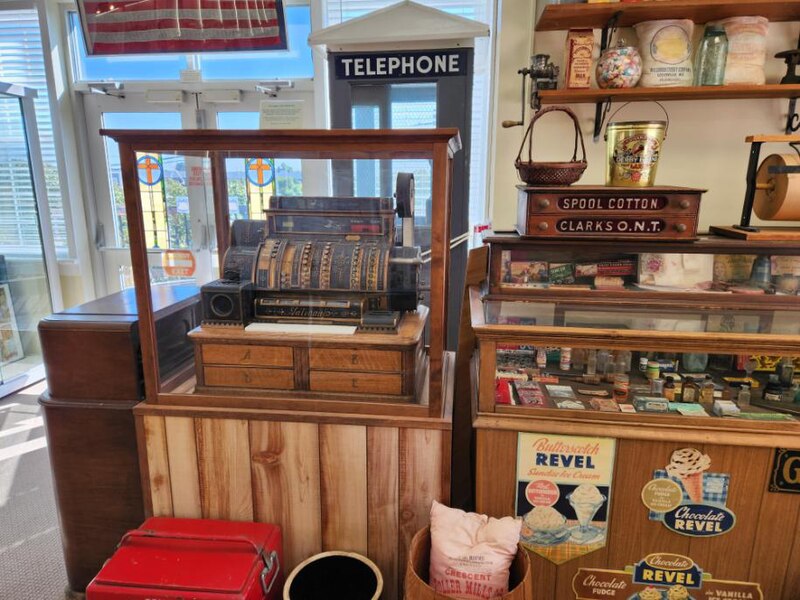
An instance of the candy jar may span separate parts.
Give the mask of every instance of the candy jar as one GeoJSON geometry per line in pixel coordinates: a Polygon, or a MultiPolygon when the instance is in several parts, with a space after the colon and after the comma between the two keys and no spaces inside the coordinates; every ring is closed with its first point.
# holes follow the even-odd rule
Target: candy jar
{"type": "Polygon", "coordinates": [[[596,78],[598,86],[602,89],[615,88],[628,88],[635,87],[642,75],[642,62],[640,54],[636,47],[626,45],[624,40],[620,39],[616,47],[610,48],[603,52],[600,57],[596,69],[596,78]]]}

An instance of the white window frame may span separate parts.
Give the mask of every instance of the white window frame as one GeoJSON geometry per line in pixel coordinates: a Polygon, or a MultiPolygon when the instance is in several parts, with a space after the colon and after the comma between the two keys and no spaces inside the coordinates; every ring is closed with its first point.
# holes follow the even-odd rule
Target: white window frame
{"type": "MultiPolygon", "coordinates": [[[[94,230],[93,261],[95,268],[95,286],[98,296],[118,290],[118,269],[121,264],[129,264],[129,249],[117,247],[115,229],[116,217],[113,213],[113,201],[108,183],[108,168],[104,141],[99,134],[103,112],[181,112],[182,129],[193,129],[199,127],[198,113],[204,116],[204,127],[213,129],[217,127],[216,114],[220,112],[258,112],[261,100],[267,99],[266,95],[256,91],[256,80],[220,80],[193,82],[174,80],[145,81],[141,80],[120,81],[123,85],[123,99],[93,94],[87,81],[75,82],[73,61],[69,47],[69,12],[76,10],[72,3],[61,3],[60,8],[61,31],[67,53],[65,64],[66,79],[75,99],[75,121],[82,123],[78,126],[82,154],[90,159],[83,161],[87,214],[94,230]],[[215,104],[203,101],[203,91],[239,90],[241,100],[237,103],[215,104]],[[146,94],[154,91],[179,91],[184,93],[184,101],[180,104],[155,104],[147,101],[146,94]]],[[[321,110],[327,113],[324,95],[320,106],[319,82],[324,80],[325,66],[324,57],[313,51],[314,77],[291,80],[294,87],[281,90],[276,100],[304,100],[304,126],[310,128],[321,126],[318,116],[321,110]]],[[[309,187],[308,193],[327,193],[328,185],[327,171],[322,172],[315,164],[307,169],[304,164],[303,176],[309,187]]],[[[285,5],[310,5],[312,25],[320,18],[319,8],[314,0],[285,0],[285,5]]],[[[196,236],[193,228],[193,239],[206,239],[206,234],[196,236]]],[[[187,53],[190,58],[188,66],[193,67],[193,54],[187,53]]],[[[210,229],[213,223],[205,223],[210,229]]]]}

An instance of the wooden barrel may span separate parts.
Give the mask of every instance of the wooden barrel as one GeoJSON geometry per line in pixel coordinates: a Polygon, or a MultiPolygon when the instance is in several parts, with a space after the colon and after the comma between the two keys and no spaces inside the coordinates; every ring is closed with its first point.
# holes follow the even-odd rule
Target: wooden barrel
{"type": "Polygon", "coordinates": [[[374,563],[367,558],[354,552],[336,551],[328,551],[310,557],[295,567],[287,579],[283,591],[283,600],[327,600],[331,598],[346,598],[350,600],[379,600],[383,590],[383,580],[380,571],[374,563]]]}
{"type": "MultiPolygon", "coordinates": [[[[411,543],[405,578],[405,600],[453,600],[451,596],[438,593],[428,584],[431,542],[429,527],[425,527],[416,533],[411,543]]],[[[510,568],[509,587],[509,592],[497,600],[533,600],[533,592],[530,560],[526,550],[520,546],[510,568]]]]}

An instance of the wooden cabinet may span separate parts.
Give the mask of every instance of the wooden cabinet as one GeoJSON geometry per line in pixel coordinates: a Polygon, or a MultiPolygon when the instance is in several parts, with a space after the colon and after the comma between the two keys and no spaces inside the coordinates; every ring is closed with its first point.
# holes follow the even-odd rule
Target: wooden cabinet
{"type": "MultiPolygon", "coordinates": [[[[800,450],[800,421],[786,414],[798,411],[795,402],[773,403],[761,399],[776,358],[800,359],[800,307],[796,296],[764,294],[745,295],[722,290],[737,278],[749,279],[752,262],[760,255],[772,256],[774,265],[794,263],[800,247],[790,243],[749,244],[705,236],[695,243],[593,243],[532,241],[502,235],[490,237],[489,293],[471,288],[471,316],[478,349],[472,368],[477,393],[476,510],[498,517],[529,511],[521,499],[518,460],[523,436],[534,433],[534,439],[612,440],[615,448],[604,545],[559,564],[531,551],[536,600],[576,598],[572,582],[581,569],[623,570],[654,553],[671,553],[689,557],[716,580],[758,583],[766,599],[791,600],[800,588],[800,571],[796,566],[800,528],[800,496],[770,489],[776,448],[800,450]],[[643,487],[670,463],[672,452],[689,447],[708,457],[715,477],[726,483],[723,500],[714,500],[735,514],[735,527],[719,535],[707,537],[679,534],[653,518],[643,500],[643,487]],[[597,410],[593,398],[617,398],[616,406],[634,404],[633,396],[661,396],[638,368],[640,356],[661,375],[686,386],[689,378],[711,376],[717,401],[738,390],[730,384],[747,375],[743,367],[752,359],[753,398],[738,417],[715,417],[711,403],[695,405],[703,415],[686,416],[677,412],[683,405],[677,395],[665,414],[597,410]],[[658,265],[678,264],[687,270],[681,281],[687,286],[691,269],[703,262],[716,289],[682,289],[641,283],[658,265]],[[620,275],[615,289],[600,289],[588,280],[566,284],[561,279],[571,265],[604,264],[613,269],[629,269],[633,259],[633,276],[620,275]],[[511,263],[538,264],[553,274],[534,281],[511,263]],[[612,380],[616,369],[626,376],[619,395],[612,380]],[[722,265],[745,265],[738,277],[722,271],[722,265]],[[610,358],[607,369],[592,361],[601,354],[610,358]]],[[[659,274],[672,278],[665,268],[659,274]]]]}
{"type": "MultiPolygon", "coordinates": [[[[114,550],[124,532],[139,526],[145,517],[137,450],[133,409],[144,396],[140,355],[139,323],[133,290],[128,290],[48,316],[39,323],[39,332],[49,389],[40,399],[44,415],[69,588],[81,592],[114,550]]],[[[198,288],[188,285],[171,285],[154,288],[153,295],[158,343],[165,349],[163,366],[166,377],[174,377],[191,362],[192,346],[185,342],[185,333],[198,323],[198,288]]]]}
{"type": "Polygon", "coordinates": [[[420,375],[424,375],[427,368],[422,338],[429,311],[426,306],[419,306],[417,312],[405,314],[395,334],[320,335],[259,333],[226,327],[202,326],[188,334],[195,345],[197,384],[196,390],[201,392],[220,391],[283,390],[303,393],[305,397],[323,400],[354,400],[373,401],[382,399],[388,402],[417,403],[422,392],[420,375]]]}

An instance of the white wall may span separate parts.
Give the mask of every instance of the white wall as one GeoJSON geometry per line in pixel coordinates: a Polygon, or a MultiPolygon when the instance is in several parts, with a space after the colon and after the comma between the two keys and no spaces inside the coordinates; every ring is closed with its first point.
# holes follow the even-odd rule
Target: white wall
{"type": "MultiPolygon", "coordinates": [[[[693,186],[709,190],[703,200],[700,218],[700,230],[705,231],[710,224],[729,225],[739,221],[745,188],[745,178],[749,147],[743,140],[748,134],[783,134],[789,100],[708,100],[664,103],[672,121],[661,157],[657,180],[660,185],[693,186]]],[[[528,63],[528,49],[533,40],[535,53],[549,53],[553,61],[563,69],[565,32],[533,32],[532,8],[517,0],[503,0],[498,35],[497,83],[494,118],[496,127],[494,178],[491,188],[491,211],[493,227],[498,231],[513,229],[515,224],[517,176],[513,164],[523,133],[523,128],[499,129],[499,121],[519,118],[520,77],[515,71],[528,63]]],[[[572,128],[567,115],[546,115],[536,126],[534,159],[570,160],[572,149],[572,128]]],[[[602,185],[605,181],[605,142],[592,143],[595,105],[572,105],[580,120],[587,146],[588,167],[580,183],[602,185]]],[[[783,61],[772,58],[776,52],[795,47],[800,29],[797,23],[770,24],[768,44],[767,81],[775,84],[786,71],[783,61]]],[[[651,103],[631,104],[616,120],[661,119],[659,107],[651,103]]],[[[773,152],[793,152],[787,145],[766,145],[761,157],[773,152]]],[[[628,42],[637,42],[632,29],[621,32],[628,42]]],[[[697,26],[696,36],[701,33],[702,26],[697,26]]],[[[621,105],[614,103],[612,112],[621,105]]]]}

